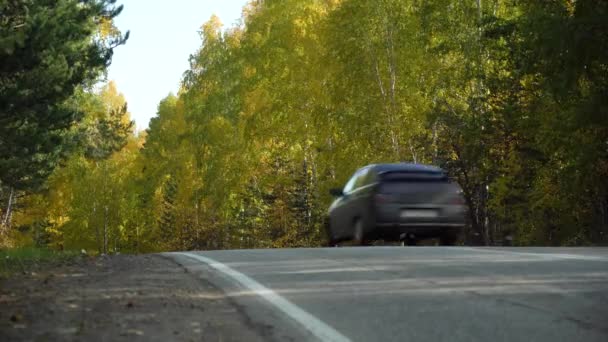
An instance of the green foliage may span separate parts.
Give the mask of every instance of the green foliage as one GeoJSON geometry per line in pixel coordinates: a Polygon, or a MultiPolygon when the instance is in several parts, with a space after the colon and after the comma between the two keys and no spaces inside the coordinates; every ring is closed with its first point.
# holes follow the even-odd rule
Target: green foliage
{"type": "Polygon", "coordinates": [[[0,2],[1,21],[0,30],[0,156],[0,184],[20,190],[26,190],[38,188],[56,166],[63,150],[66,131],[83,116],[81,111],[67,102],[77,87],[93,84],[109,64],[114,47],[123,43],[128,38],[117,33],[107,36],[99,36],[99,28],[105,22],[109,22],[121,12],[122,6],[114,7],[115,0],[59,1],[5,0],[0,2]]]}
{"type": "Polygon", "coordinates": [[[7,277],[17,273],[24,273],[40,269],[49,265],[57,265],[67,263],[75,259],[80,256],[80,252],[74,251],[56,251],[44,248],[39,248],[26,247],[6,250],[0,250],[0,277],[7,277]]]}
{"type": "Polygon", "coordinates": [[[25,231],[29,230],[36,245],[45,244],[59,248],[96,250],[101,253],[118,250],[123,244],[136,249],[140,247],[139,230],[133,227],[139,217],[137,211],[137,193],[130,181],[133,177],[136,156],[140,145],[132,130],[133,125],[126,110],[126,103],[122,95],[118,93],[114,84],[110,82],[97,93],[82,93],[78,95],[85,118],[68,133],[73,141],[70,147],[70,155],[61,167],[57,168],[47,181],[45,191],[29,196],[29,208],[17,220],[25,231]],[[36,212],[36,208],[43,212],[36,212]]]}
{"type": "Polygon", "coordinates": [[[70,159],[49,179],[49,194],[30,201],[46,208],[37,229],[46,227],[40,237],[69,247],[84,246],[103,252],[318,246],[323,242],[323,222],[331,199],[327,190],[343,185],[356,168],[369,163],[406,161],[436,164],[446,169],[463,187],[469,210],[466,244],[571,245],[604,244],[608,242],[608,104],[607,5],[589,0],[534,1],[479,0],[379,0],[272,0],[251,2],[244,10],[243,24],[225,29],[215,15],[201,27],[201,48],[192,55],[179,92],[163,99],[145,134],[133,137],[124,100],[108,87],[102,94],[78,93],[74,105],[87,115],[68,135],[73,141],[70,159]]]}
{"type": "Polygon", "coordinates": [[[230,248],[319,245],[324,212],[330,200],[326,190],[343,184],[357,166],[373,162],[408,161],[440,164],[462,184],[470,210],[466,241],[473,244],[499,244],[513,237],[518,244],[585,244],[606,241],[606,166],[605,73],[605,5],[589,10],[591,1],[551,2],[465,1],[461,2],[393,0],[289,1],[252,2],[244,11],[244,25],[222,31],[220,21],[214,16],[202,29],[202,47],[192,58],[180,94],[162,102],[148,132],[143,164],[153,166],[155,187],[162,196],[154,210],[171,219],[170,225],[157,220],[158,231],[170,229],[178,240],[171,243],[171,248],[230,248]],[[177,186],[175,200],[166,205],[166,176],[177,186]],[[185,226],[197,236],[183,235],[185,226]]]}
{"type": "Polygon", "coordinates": [[[85,158],[98,161],[108,158],[111,154],[122,149],[127,143],[128,139],[132,134],[134,123],[128,119],[127,104],[122,95],[118,94],[117,90],[113,82],[109,82],[99,95],[90,93],[83,93],[79,107],[88,111],[87,115],[84,120],[75,127],[70,137],[72,140],[73,149],[81,150],[85,158]]]}

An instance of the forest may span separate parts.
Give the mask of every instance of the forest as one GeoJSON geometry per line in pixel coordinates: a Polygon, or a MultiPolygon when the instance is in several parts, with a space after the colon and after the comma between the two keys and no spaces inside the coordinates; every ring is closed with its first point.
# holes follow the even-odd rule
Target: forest
{"type": "Polygon", "coordinates": [[[57,1],[0,0],[0,206],[0,247],[29,245],[112,253],[139,253],[173,250],[300,247],[324,245],[324,218],[332,198],[328,189],[342,186],[359,166],[382,162],[411,162],[438,165],[462,186],[469,210],[462,245],[576,246],[608,244],[608,2],[597,0],[252,0],[243,9],[241,23],[227,27],[214,15],[200,27],[201,46],[189,56],[190,68],[184,71],[179,91],[161,100],[147,130],[135,133],[120,85],[102,81],[114,50],[129,41],[112,23],[122,8],[110,0],[57,1]]]}

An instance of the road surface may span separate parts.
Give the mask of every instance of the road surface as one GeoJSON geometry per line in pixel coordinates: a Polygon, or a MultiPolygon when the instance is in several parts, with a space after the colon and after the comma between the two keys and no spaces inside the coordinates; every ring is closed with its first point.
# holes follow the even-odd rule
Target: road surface
{"type": "Polygon", "coordinates": [[[273,327],[276,340],[393,341],[608,341],[608,248],[485,248],[451,247],[352,247],[348,248],[216,251],[166,254],[191,272],[219,287],[254,323],[273,327]]]}

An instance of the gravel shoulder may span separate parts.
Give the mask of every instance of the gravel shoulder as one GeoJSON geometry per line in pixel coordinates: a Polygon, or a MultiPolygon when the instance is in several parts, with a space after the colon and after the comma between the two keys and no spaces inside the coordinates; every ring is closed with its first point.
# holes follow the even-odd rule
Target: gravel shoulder
{"type": "Polygon", "coordinates": [[[0,281],[0,341],[214,341],[257,341],[268,340],[272,333],[269,327],[253,323],[229,297],[210,283],[190,273],[187,269],[160,255],[118,255],[79,260],[67,265],[52,267],[44,271],[14,276],[0,281]]]}

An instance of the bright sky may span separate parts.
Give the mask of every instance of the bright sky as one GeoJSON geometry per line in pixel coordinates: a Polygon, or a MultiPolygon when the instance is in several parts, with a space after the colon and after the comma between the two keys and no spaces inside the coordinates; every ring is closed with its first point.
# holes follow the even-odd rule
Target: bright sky
{"type": "Polygon", "coordinates": [[[124,7],[123,11],[116,19],[116,26],[123,32],[130,30],[130,37],[126,44],[116,48],[109,71],[108,79],[116,82],[118,90],[124,94],[128,103],[129,111],[135,121],[138,131],[147,128],[149,119],[156,115],[157,106],[161,99],[171,92],[176,93],[183,73],[189,68],[188,59],[202,45],[198,31],[202,25],[214,14],[218,15],[225,27],[231,26],[240,19],[243,6],[249,1],[245,0],[175,0],[171,1],[149,0],[118,0],[124,7]]]}

